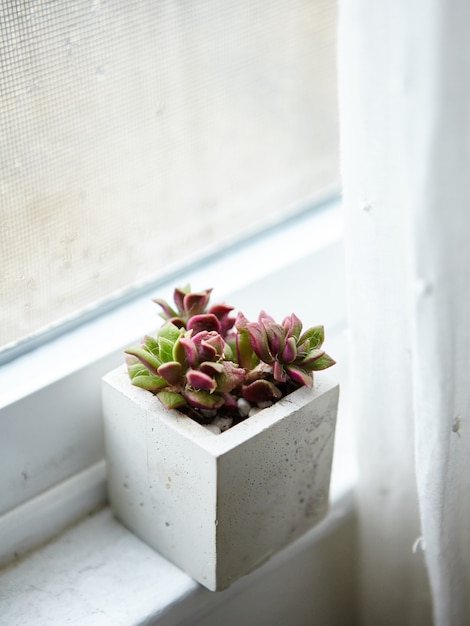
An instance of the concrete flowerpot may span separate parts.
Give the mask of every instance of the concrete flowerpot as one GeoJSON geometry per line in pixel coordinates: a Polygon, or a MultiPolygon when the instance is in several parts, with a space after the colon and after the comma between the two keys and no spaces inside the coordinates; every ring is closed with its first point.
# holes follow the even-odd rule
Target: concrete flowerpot
{"type": "Polygon", "coordinates": [[[210,590],[221,590],[255,569],[269,558],[315,525],[327,513],[330,476],[339,387],[322,374],[315,381],[314,389],[300,388],[270,407],[219,435],[212,433],[178,411],[165,409],[152,394],[131,385],[125,365],[109,373],[103,380],[103,398],[110,504],[117,518],[139,537],[210,590]]]}

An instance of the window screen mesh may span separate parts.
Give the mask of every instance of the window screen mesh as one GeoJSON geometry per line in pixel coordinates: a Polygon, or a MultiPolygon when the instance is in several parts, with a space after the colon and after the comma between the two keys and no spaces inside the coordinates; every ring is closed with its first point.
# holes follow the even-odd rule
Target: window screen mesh
{"type": "Polygon", "coordinates": [[[1,347],[115,293],[158,275],[165,267],[211,243],[243,231],[337,180],[337,143],[335,77],[335,5],[332,1],[298,0],[206,0],[202,2],[169,0],[35,0],[3,2],[1,6],[0,235],[1,246],[0,291],[2,306],[1,347]]]}

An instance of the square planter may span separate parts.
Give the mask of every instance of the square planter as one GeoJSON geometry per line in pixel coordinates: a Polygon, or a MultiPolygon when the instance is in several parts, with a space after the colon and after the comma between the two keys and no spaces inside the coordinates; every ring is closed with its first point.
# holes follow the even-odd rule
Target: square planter
{"type": "Polygon", "coordinates": [[[103,378],[103,401],[110,504],[117,518],[139,537],[210,590],[222,590],[263,563],[281,549],[303,534],[324,517],[328,509],[329,487],[339,387],[322,374],[316,378],[314,389],[300,388],[270,407],[219,435],[214,434],[175,410],[169,411],[150,393],[131,385],[126,369],[123,365],[103,378]]]}

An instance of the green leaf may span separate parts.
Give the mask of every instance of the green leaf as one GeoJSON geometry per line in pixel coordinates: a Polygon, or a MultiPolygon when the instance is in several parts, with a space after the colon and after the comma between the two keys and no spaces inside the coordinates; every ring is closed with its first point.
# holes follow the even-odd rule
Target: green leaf
{"type": "Polygon", "coordinates": [[[317,348],[308,352],[308,354],[296,359],[294,364],[303,368],[309,370],[313,369],[313,363],[325,355],[324,350],[317,348]]]}
{"type": "Polygon", "coordinates": [[[324,341],[325,336],[324,331],[324,325],[309,328],[302,334],[298,342],[299,345],[307,341],[309,345],[310,349],[319,348],[321,347],[324,341]]]}
{"type": "Polygon", "coordinates": [[[149,375],[149,371],[136,357],[132,356],[128,356],[126,359],[128,373],[131,380],[136,376],[141,375],[149,375]]]}
{"type": "Polygon", "coordinates": [[[151,353],[147,351],[144,347],[138,346],[134,346],[124,351],[126,354],[137,357],[149,370],[152,374],[157,374],[158,367],[160,367],[161,363],[160,359],[151,353]]]}
{"type": "Polygon", "coordinates": [[[184,394],[187,401],[190,405],[196,408],[204,409],[213,410],[220,408],[224,403],[224,399],[218,395],[206,391],[200,390],[188,390],[184,392],[184,394]]]}
{"type": "Polygon", "coordinates": [[[185,349],[181,343],[180,338],[177,339],[173,346],[172,353],[172,360],[179,362],[182,366],[186,369],[188,362],[185,349]]]}
{"type": "Polygon", "coordinates": [[[250,335],[248,331],[244,328],[238,328],[236,339],[236,347],[238,362],[240,366],[246,369],[250,369],[252,364],[252,359],[254,352],[252,347],[250,335]]]}
{"type": "Polygon", "coordinates": [[[153,354],[158,357],[159,353],[159,347],[157,339],[153,337],[149,336],[145,336],[144,339],[143,343],[146,349],[153,354]]]}
{"type": "Polygon", "coordinates": [[[226,341],[226,343],[224,347],[223,356],[224,360],[235,362],[235,355],[233,343],[232,345],[226,341]]]}
{"type": "Polygon", "coordinates": [[[170,362],[173,361],[173,352],[174,342],[164,337],[159,337],[159,355],[162,363],[170,362]]]}
{"type": "Polygon", "coordinates": [[[337,362],[328,355],[326,353],[318,359],[314,361],[315,362],[311,365],[310,369],[317,371],[326,369],[332,366],[337,362]]]}
{"type": "Polygon", "coordinates": [[[167,384],[165,380],[160,376],[151,374],[146,366],[133,356],[128,356],[126,360],[128,373],[132,384],[138,387],[154,392],[166,386],[167,384]]]}
{"type": "Polygon", "coordinates": [[[158,398],[167,409],[177,409],[187,405],[187,403],[183,396],[177,393],[168,391],[162,391],[157,394],[158,398]]]}
{"type": "Polygon", "coordinates": [[[184,332],[184,329],[180,329],[174,324],[170,322],[165,323],[160,329],[158,333],[158,341],[162,338],[169,341],[173,344],[184,332]]]}
{"type": "Polygon", "coordinates": [[[155,392],[164,388],[169,384],[161,377],[148,374],[146,375],[139,375],[132,377],[131,381],[133,385],[152,392],[155,392]]]}

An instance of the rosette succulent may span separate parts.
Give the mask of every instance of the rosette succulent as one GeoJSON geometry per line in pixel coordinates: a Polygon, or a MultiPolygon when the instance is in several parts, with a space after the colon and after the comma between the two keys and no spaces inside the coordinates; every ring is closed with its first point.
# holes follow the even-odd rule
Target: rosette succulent
{"type": "Polygon", "coordinates": [[[199,292],[191,292],[190,285],[183,288],[176,288],[174,291],[174,299],[175,307],[170,306],[165,300],[161,299],[152,300],[162,308],[160,315],[164,320],[170,321],[177,326],[198,332],[202,330],[215,331],[225,337],[234,324],[235,318],[229,316],[233,308],[224,304],[215,305],[208,308],[212,288],[199,292]]]}
{"type": "Polygon", "coordinates": [[[236,422],[246,418],[250,412],[247,408],[274,402],[302,385],[313,387],[313,371],[325,369],[336,363],[323,349],[324,326],[315,326],[304,330],[301,320],[294,314],[287,316],[280,325],[269,315],[262,310],[256,322],[251,322],[240,312],[236,318],[230,316],[233,307],[222,304],[209,307],[211,289],[192,294],[189,285],[182,289],[176,288],[174,294],[175,307],[160,299],[154,301],[162,307],[161,316],[165,321],[154,337],[146,336],[140,345],[126,349],[128,371],[132,383],[155,394],[167,408],[177,409],[204,423],[213,418],[228,417],[236,422]]]}
{"type": "Polygon", "coordinates": [[[233,362],[231,349],[218,332],[204,330],[197,333],[180,328],[171,322],[166,322],[161,328],[155,337],[146,336],[141,345],[126,349],[128,370],[132,383],[154,393],[167,408],[178,408],[189,407],[200,410],[217,410],[223,406],[236,407],[236,399],[230,393],[243,382],[245,371],[233,362]]]}
{"type": "Polygon", "coordinates": [[[302,332],[303,324],[295,314],[288,315],[280,325],[268,314],[262,311],[257,322],[249,322],[242,314],[238,315],[235,325],[237,331],[236,340],[238,361],[247,370],[241,392],[244,398],[251,402],[280,399],[283,395],[282,385],[313,387],[313,371],[325,369],[336,363],[322,348],[324,337],[324,326],[315,326],[302,332]]]}

